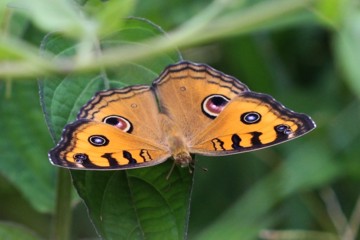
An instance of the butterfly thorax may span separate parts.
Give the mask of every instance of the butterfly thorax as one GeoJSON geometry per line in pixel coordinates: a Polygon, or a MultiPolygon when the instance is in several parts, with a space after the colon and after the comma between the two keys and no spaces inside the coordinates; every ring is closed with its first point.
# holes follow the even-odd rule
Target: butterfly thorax
{"type": "Polygon", "coordinates": [[[174,158],[175,164],[179,165],[182,167],[188,167],[192,160],[190,153],[186,144],[186,140],[179,128],[178,126],[165,115],[163,115],[161,123],[163,131],[164,132],[167,145],[172,156],[174,158]]]}

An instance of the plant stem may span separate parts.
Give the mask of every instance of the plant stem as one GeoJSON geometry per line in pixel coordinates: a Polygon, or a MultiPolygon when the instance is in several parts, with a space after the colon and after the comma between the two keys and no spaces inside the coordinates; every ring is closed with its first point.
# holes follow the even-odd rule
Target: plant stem
{"type": "Polygon", "coordinates": [[[101,56],[92,58],[87,61],[78,61],[74,56],[66,58],[60,58],[55,61],[48,61],[53,58],[50,53],[46,52],[46,56],[39,57],[34,48],[27,44],[16,42],[15,40],[8,38],[4,40],[0,39],[0,43],[10,49],[12,54],[21,56],[27,61],[15,61],[0,63],[0,76],[22,77],[26,76],[29,77],[52,73],[65,73],[86,71],[100,69],[104,67],[116,66],[160,53],[176,47],[188,47],[193,45],[216,40],[217,39],[247,33],[268,27],[270,22],[283,16],[308,9],[315,0],[269,1],[263,1],[250,7],[238,10],[233,13],[225,15],[221,15],[223,9],[228,7],[231,1],[223,0],[215,0],[211,4],[200,13],[186,22],[177,29],[168,33],[167,38],[162,37],[156,37],[146,40],[141,45],[114,47],[102,52],[101,56]],[[18,49],[22,49],[20,54],[18,49]]]}
{"type": "Polygon", "coordinates": [[[53,226],[52,239],[67,240],[69,239],[71,222],[71,179],[69,170],[65,169],[59,169],[58,175],[57,188],[57,193],[55,214],[54,219],[53,226]]]}

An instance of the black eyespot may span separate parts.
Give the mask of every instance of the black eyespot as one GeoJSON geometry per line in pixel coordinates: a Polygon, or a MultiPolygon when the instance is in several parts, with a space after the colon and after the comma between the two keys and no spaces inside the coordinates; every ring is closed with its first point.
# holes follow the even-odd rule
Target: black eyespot
{"type": "Polygon", "coordinates": [[[127,119],[123,117],[116,115],[112,115],[105,117],[103,120],[103,122],[116,127],[120,129],[125,132],[130,133],[132,132],[133,128],[133,127],[130,121],[127,119]]]}
{"type": "Polygon", "coordinates": [[[119,123],[119,119],[114,117],[109,117],[105,119],[104,122],[111,125],[117,125],[119,123]]]}
{"type": "Polygon", "coordinates": [[[81,164],[82,164],[87,161],[88,161],[88,155],[83,153],[75,153],[73,157],[76,163],[81,164]]]}
{"type": "Polygon", "coordinates": [[[212,119],[216,118],[225,107],[230,100],[226,97],[222,95],[221,95],[213,94],[215,95],[211,95],[205,98],[202,103],[202,110],[205,114],[207,116],[212,119]]]}
{"type": "Polygon", "coordinates": [[[280,125],[275,126],[275,131],[279,133],[282,133],[288,135],[292,133],[292,131],[290,127],[288,125],[284,124],[280,124],[280,125]]]}
{"type": "Polygon", "coordinates": [[[109,142],[109,141],[105,136],[101,135],[93,135],[89,137],[88,140],[93,146],[106,146],[109,142]]]}
{"type": "Polygon", "coordinates": [[[261,115],[257,112],[255,112],[251,111],[253,112],[246,112],[241,115],[240,119],[243,123],[248,124],[253,124],[258,123],[261,119],[261,115]]]}

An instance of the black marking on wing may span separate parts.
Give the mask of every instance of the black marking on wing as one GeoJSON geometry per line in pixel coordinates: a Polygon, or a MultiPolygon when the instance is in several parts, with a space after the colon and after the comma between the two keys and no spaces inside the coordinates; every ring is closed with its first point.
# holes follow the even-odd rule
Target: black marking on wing
{"type": "MultiPolygon", "coordinates": [[[[83,167],[88,168],[100,168],[97,165],[93,164],[91,160],[87,154],[81,153],[76,153],[78,154],[74,154],[73,158],[77,164],[81,164],[83,167]]],[[[76,165],[67,161],[66,161],[69,165],[68,167],[75,167],[76,165]]]]}
{"type": "Polygon", "coordinates": [[[143,149],[141,149],[140,154],[141,158],[142,157],[144,161],[145,162],[153,160],[151,156],[147,150],[143,149]]]}
{"type": "Polygon", "coordinates": [[[127,159],[129,162],[129,164],[135,164],[137,163],[136,159],[133,158],[131,153],[127,151],[124,150],[123,153],[123,157],[127,159]]]}
{"type": "Polygon", "coordinates": [[[223,141],[218,138],[215,138],[210,141],[213,143],[213,147],[215,151],[225,151],[227,150],[223,147],[224,143],[223,141]]]}
{"type": "Polygon", "coordinates": [[[230,100],[229,98],[223,95],[219,94],[213,94],[204,98],[201,104],[201,110],[204,114],[206,116],[210,118],[210,119],[214,119],[218,116],[228,103],[230,100]]]}
{"type": "Polygon", "coordinates": [[[274,141],[284,141],[288,139],[289,138],[289,134],[286,134],[283,132],[274,131],[276,132],[276,140],[274,141]]]}
{"type": "Polygon", "coordinates": [[[259,137],[263,134],[260,132],[258,132],[254,131],[256,132],[251,132],[252,138],[251,137],[251,142],[253,146],[257,146],[262,145],[262,143],[259,137]]]}
{"type": "Polygon", "coordinates": [[[87,154],[83,153],[77,153],[73,155],[73,157],[76,163],[79,164],[83,164],[89,161],[89,156],[87,154]]]}
{"type": "Polygon", "coordinates": [[[112,153],[106,153],[101,156],[102,157],[108,160],[109,164],[109,166],[113,167],[118,166],[119,166],[119,164],[116,159],[112,157],[112,153]]]}
{"type": "Polygon", "coordinates": [[[231,145],[234,150],[239,150],[243,148],[243,147],[240,146],[241,139],[238,134],[233,134],[231,138],[231,140],[233,144],[231,145]]]}

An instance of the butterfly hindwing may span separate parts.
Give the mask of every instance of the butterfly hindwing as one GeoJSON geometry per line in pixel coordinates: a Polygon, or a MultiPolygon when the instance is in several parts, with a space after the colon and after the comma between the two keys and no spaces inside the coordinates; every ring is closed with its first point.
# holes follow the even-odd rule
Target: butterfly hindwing
{"type": "Polygon", "coordinates": [[[49,156],[53,164],[63,167],[78,169],[94,169],[101,170],[124,169],[144,167],[158,164],[166,160],[171,155],[162,146],[154,142],[150,142],[143,139],[122,131],[108,124],[86,119],[81,119],[67,125],[63,131],[62,137],[57,146],[49,152],[49,156]]]}

